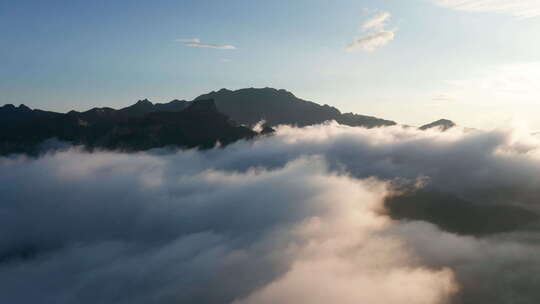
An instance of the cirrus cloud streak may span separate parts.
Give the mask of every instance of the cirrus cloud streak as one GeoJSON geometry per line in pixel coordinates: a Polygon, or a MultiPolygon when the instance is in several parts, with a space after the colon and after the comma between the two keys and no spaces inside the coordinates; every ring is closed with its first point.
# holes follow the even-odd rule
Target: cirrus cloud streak
{"type": "Polygon", "coordinates": [[[236,48],[235,46],[228,44],[224,44],[206,43],[197,38],[193,38],[195,39],[177,39],[176,41],[184,44],[191,47],[208,48],[218,49],[231,50],[235,50],[236,48]]]}
{"type": "Polygon", "coordinates": [[[540,1],[536,0],[462,0],[433,0],[438,4],[442,6],[458,10],[474,12],[490,12],[501,13],[523,18],[540,17],[540,1]]]}

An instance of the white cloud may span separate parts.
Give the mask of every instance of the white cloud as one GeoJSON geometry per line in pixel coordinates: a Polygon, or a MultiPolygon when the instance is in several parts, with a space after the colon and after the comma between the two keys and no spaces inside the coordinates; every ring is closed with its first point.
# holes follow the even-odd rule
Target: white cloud
{"type": "Polygon", "coordinates": [[[365,30],[369,29],[374,28],[378,29],[384,27],[387,20],[391,18],[391,14],[387,12],[380,12],[374,16],[363,23],[362,28],[365,30]]]}
{"type": "Polygon", "coordinates": [[[186,45],[192,47],[208,48],[219,49],[223,49],[232,50],[236,49],[236,47],[232,45],[226,44],[221,44],[207,43],[201,42],[201,40],[197,38],[193,38],[195,39],[179,39],[175,41],[183,43],[186,45]]]}
{"type": "Polygon", "coordinates": [[[415,252],[407,252],[403,243],[391,236],[385,237],[380,234],[394,224],[385,216],[377,214],[388,191],[387,183],[372,179],[362,180],[331,172],[324,158],[317,156],[301,156],[273,169],[256,168],[224,170],[215,167],[229,156],[237,158],[242,151],[233,149],[215,157],[194,151],[163,155],[137,154],[62,152],[35,160],[0,159],[0,181],[3,185],[0,239],[0,302],[5,303],[86,303],[232,303],[328,303],[329,298],[342,303],[403,303],[403,299],[412,304],[435,303],[450,296],[456,290],[452,270],[427,267],[416,262],[415,252]],[[30,285],[33,293],[24,292],[30,285]]]}
{"type": "Polygon", "coordinates": [[[393,31],[382,30],[371,34],[367,36],[357,40],[348,45],[346,49],[348,51],[364,50],[365,51],[372,51],[387,44],[389,42],[393,40],[395,36],[393,31]]]}
{"type": "Polygon", "coordinates": [[[502,13],[524,18],[536,17],[540,16],[540,0],[433,0],[438,4],[442,6],[458,10],[474,12],[489,12],[502,13]]]}
{"type": "Polygon", "coordinates": [[[391,18],[391,14],[387,12],[379,12],[364,22],[361,27],[363,32],[367,32],[364,36],[354,41],[346,47],[346,51],[355,51],[359,50],[366,51],[373,51],[385,45],[391,41],[395,38],[395,29],[391,30],[385,29],[387,21],[391,18]]]}
{"type": "MultiPolygon", "coordinates": [[[[464,132],[457,128],[445,133],[396,127],[367,130],[330,123],[306,128],[278,127],[276,135],[249,142],[242,141],[219,149],[178,151],[160,150],[130,154],[110,152],[87,153],[74,149],[31,158],[16,156],[0,159],[0,183],[2,190],[0,213],[0,303],[165,303],[239,303],[243,304],[292,303],[461,303],[464,299],[472,303],[537,303],[540,298],[537,283],[540,279],[539,224],[526,225],[521,216],[507,211],[516,206],[527,206],[531,213],[540,211],[540,141],[513,131],[464,132]],[[470,201],[473,213],[456,208],[441,217],[433,216],[429,221],[442,227],[440,222],[468,220],[468,229],[481,229],[494,223],[506,232],[472,237],[446,232],[434,225],[414,218],[407,220],[389,219],[394,210],[383,203],[396,186],[419,180],[426,181],[425,189],[470,201]],[[517,218],[518,226],[498,225],[497,220],[517,218]],[[502,212],[490,212],[492,206],[501,204],[509,208],[502,212]]],[[[426,208],[416,208],[420,215],[444,208],[448,201],[431,199],[426,208]]]]}

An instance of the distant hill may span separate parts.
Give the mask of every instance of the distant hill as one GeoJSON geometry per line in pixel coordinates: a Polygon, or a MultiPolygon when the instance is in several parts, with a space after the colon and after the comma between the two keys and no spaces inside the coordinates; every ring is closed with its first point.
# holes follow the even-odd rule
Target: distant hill
{"type": "Polygon", "coordinates": [[[0,107],[0,128],[4,127],[9,126],[17,125],[24,122],[35,119],[48,118],[58,117],[62,115],[61,113],[52,112],[40,110],[35,109],[33,110],[23,104],[16,107],[10,103],[0,107]]]}
{"type": "Polygon", "coordinates": [[[493,204],[480,204],[460,198],[448,193],[429,187],[410,192],[401,193],[385,198],[385,205],[391,217],[398,220],[404,219],[426,221],[437,225],[447,231],[464,235],[483,236],[498,233],[513,231],[538,221],[539,215],[533,211],[518,206],[493,204]]]}
{"type": "Polygon", "coordinates": [[[445,119],[443,119],[424,125],[419,128],[421,130],[425,130],[432,129],[436,128],[442,131],[445,131],[452,128],[456,126],[456,124],[452,121],[445,119]]]}

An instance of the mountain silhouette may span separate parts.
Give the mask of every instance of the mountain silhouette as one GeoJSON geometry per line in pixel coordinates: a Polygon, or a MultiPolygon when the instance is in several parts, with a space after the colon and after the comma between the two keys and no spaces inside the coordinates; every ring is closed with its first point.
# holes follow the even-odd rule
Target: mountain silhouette
{"type": "Polygon", "coordinates": [[[135,151],[167,146],[210,148],[217,142],[227,144],[240,139],[249,139],[258,134],[250,129],[261,121],[265,121],[260,135],[273,134],[275,125],[286,124],[300,126],[312,125],[332,120],[344,125],[365,127],[369,128],[396,125],[393,121],[351,113],[342,113],[336,108],[300,99],[288,91],[269,88],[256,89],[249,88],[234,91],[223,89],[199,96],[192,101],[176,100],[166,103],[152,103],[147,99],[141,100],[130,106],[116,110],[109,107],[93,108],[85,112],[71,111],[66,114],[27,108],[24,104],[17,107],[10,104],[0,107],[0,154],[23,153],[36,153],[39,149],[39,144],[47,139],[54,138],[90,148],[115,149],[135,151]]]}
{"type": "Polygon", "coordinates": [[[452,121],[445,119],[441,119],[434,122],[424,125],[419,128],[421,130],[427,130],[436,128],[442,131],[446,131],[456,126],[456,124],[452,121]]]}
{"type": "MultiPolygon", "coordinates": [[[[0,154],[24,153],[33,154],[37,153],[39,149],[39,144],[48,139],[53,138],[79,145],[83,145],[89,149],[115,149],[127,151],[136,151],[168,146],[211,148],[218,142],[225,145],[238,140],[252,138],[258,134],[247,127],[239,126],[217,110],[213,100],[200,100],[190,103],[186,108],[180,111],[151,111],[144,115],[142,111],[125,111],[108,108],[95,108],[85,112],[70,111],[66,114],[54,113],[38,114],[31,114],[37,117],[27,118],[30,114],[23,112],[13,115],[11,106],[3,106],[11,111],[9,114],[17,123],[3,125],[0,129],[0,154]]],[[[0,118],[3,122],[5,111],[1,111],[0,118]]]]}
{"type": "Polygon", "coordinates": [[[141,117],[147,114],[154,112],[179,112],[185,109],[189,104],[189,102],[182,100],[174,100],[168,103],[159,103],[153,104],[147,99],[143,99],[145,100],[140,100],[135,104],[131,106],[120,109],[119,112],[122,115],[130,117],[141,117]]]}
{"type": "Polygon", "coordinates": [[[16,107],[10,103],[0,107],[0,128],[12,125],[17,125],[34,119],[47,118],[57,117],[63,114],[58,113],[40,110],[35,109],[33,110],[23,104],[16,107]]]}
{"type": "Polygon", "coordinates": [[[353,126],[359,126],[371,128],[375,127],[396,125],[396,122],[373,117],[355,114],[351,113],[343,114],[336,108],[328,105],[321,105],[298,98],[290,92],[282,89],[264,88],[260,89],[254,88],[247,88],[234,91],[223,89],[199,96],[194,100],[207,99],[211,99],[215,100],[217,108],[236,122],[250,126],[254,125],[263,119],[267,125],[272,126],[283,124],[302,126],[317,124],[330,120],[334,120],[341,124],[353,126]]]}
{"type": "Polygon", "coordinates": [[[253,138],[257,134],[249,128],[237,126],[225,115],[218,111],[213,100],[200,100],[192,103],[182,111],[154,111],[140,118],[133,118],[114,126],[100,141],[97,146],[111,149],[134,150],[144,150],[156,147],[169,146],[173,145],[187,147],[211,148],[218,142],[225,145],[241,139],[253,138]]]}

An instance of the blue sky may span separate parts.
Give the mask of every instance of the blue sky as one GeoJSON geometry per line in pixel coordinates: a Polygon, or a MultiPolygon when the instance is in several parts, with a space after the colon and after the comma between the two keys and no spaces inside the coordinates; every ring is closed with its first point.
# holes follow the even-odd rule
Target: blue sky
{"type": "Polygon", "coordinates": [[[540,128],[536,118],[540,110],[540,0],[509,1],[501,0],[389,0],[364,1],[358,0],[197,1],[12,1],[0,0],[0,31],[2,38],[0,49],[0,103],[11,103],[62,111],[73,109],[83,110],[96,106],[122,107],[143,98],[163,103],[175,98],[186,100],[219,88],[267,87],[286,88],[302,98],[333,105],[345,111],[374,115],[416,125],[443,117],[452,119],[463,125],[490,128],[518,120],[532,128],[540,128]],[[383,33],[378,45],[366,47],[365,40],[383,33]],[[365,23],[386,13],[385,17],[367,27],[365,23]],[[232,46],[228,48],[205,47],[206,44],[232,46]],[[346,48],[360,39],[352,50],[346,48]]]}

